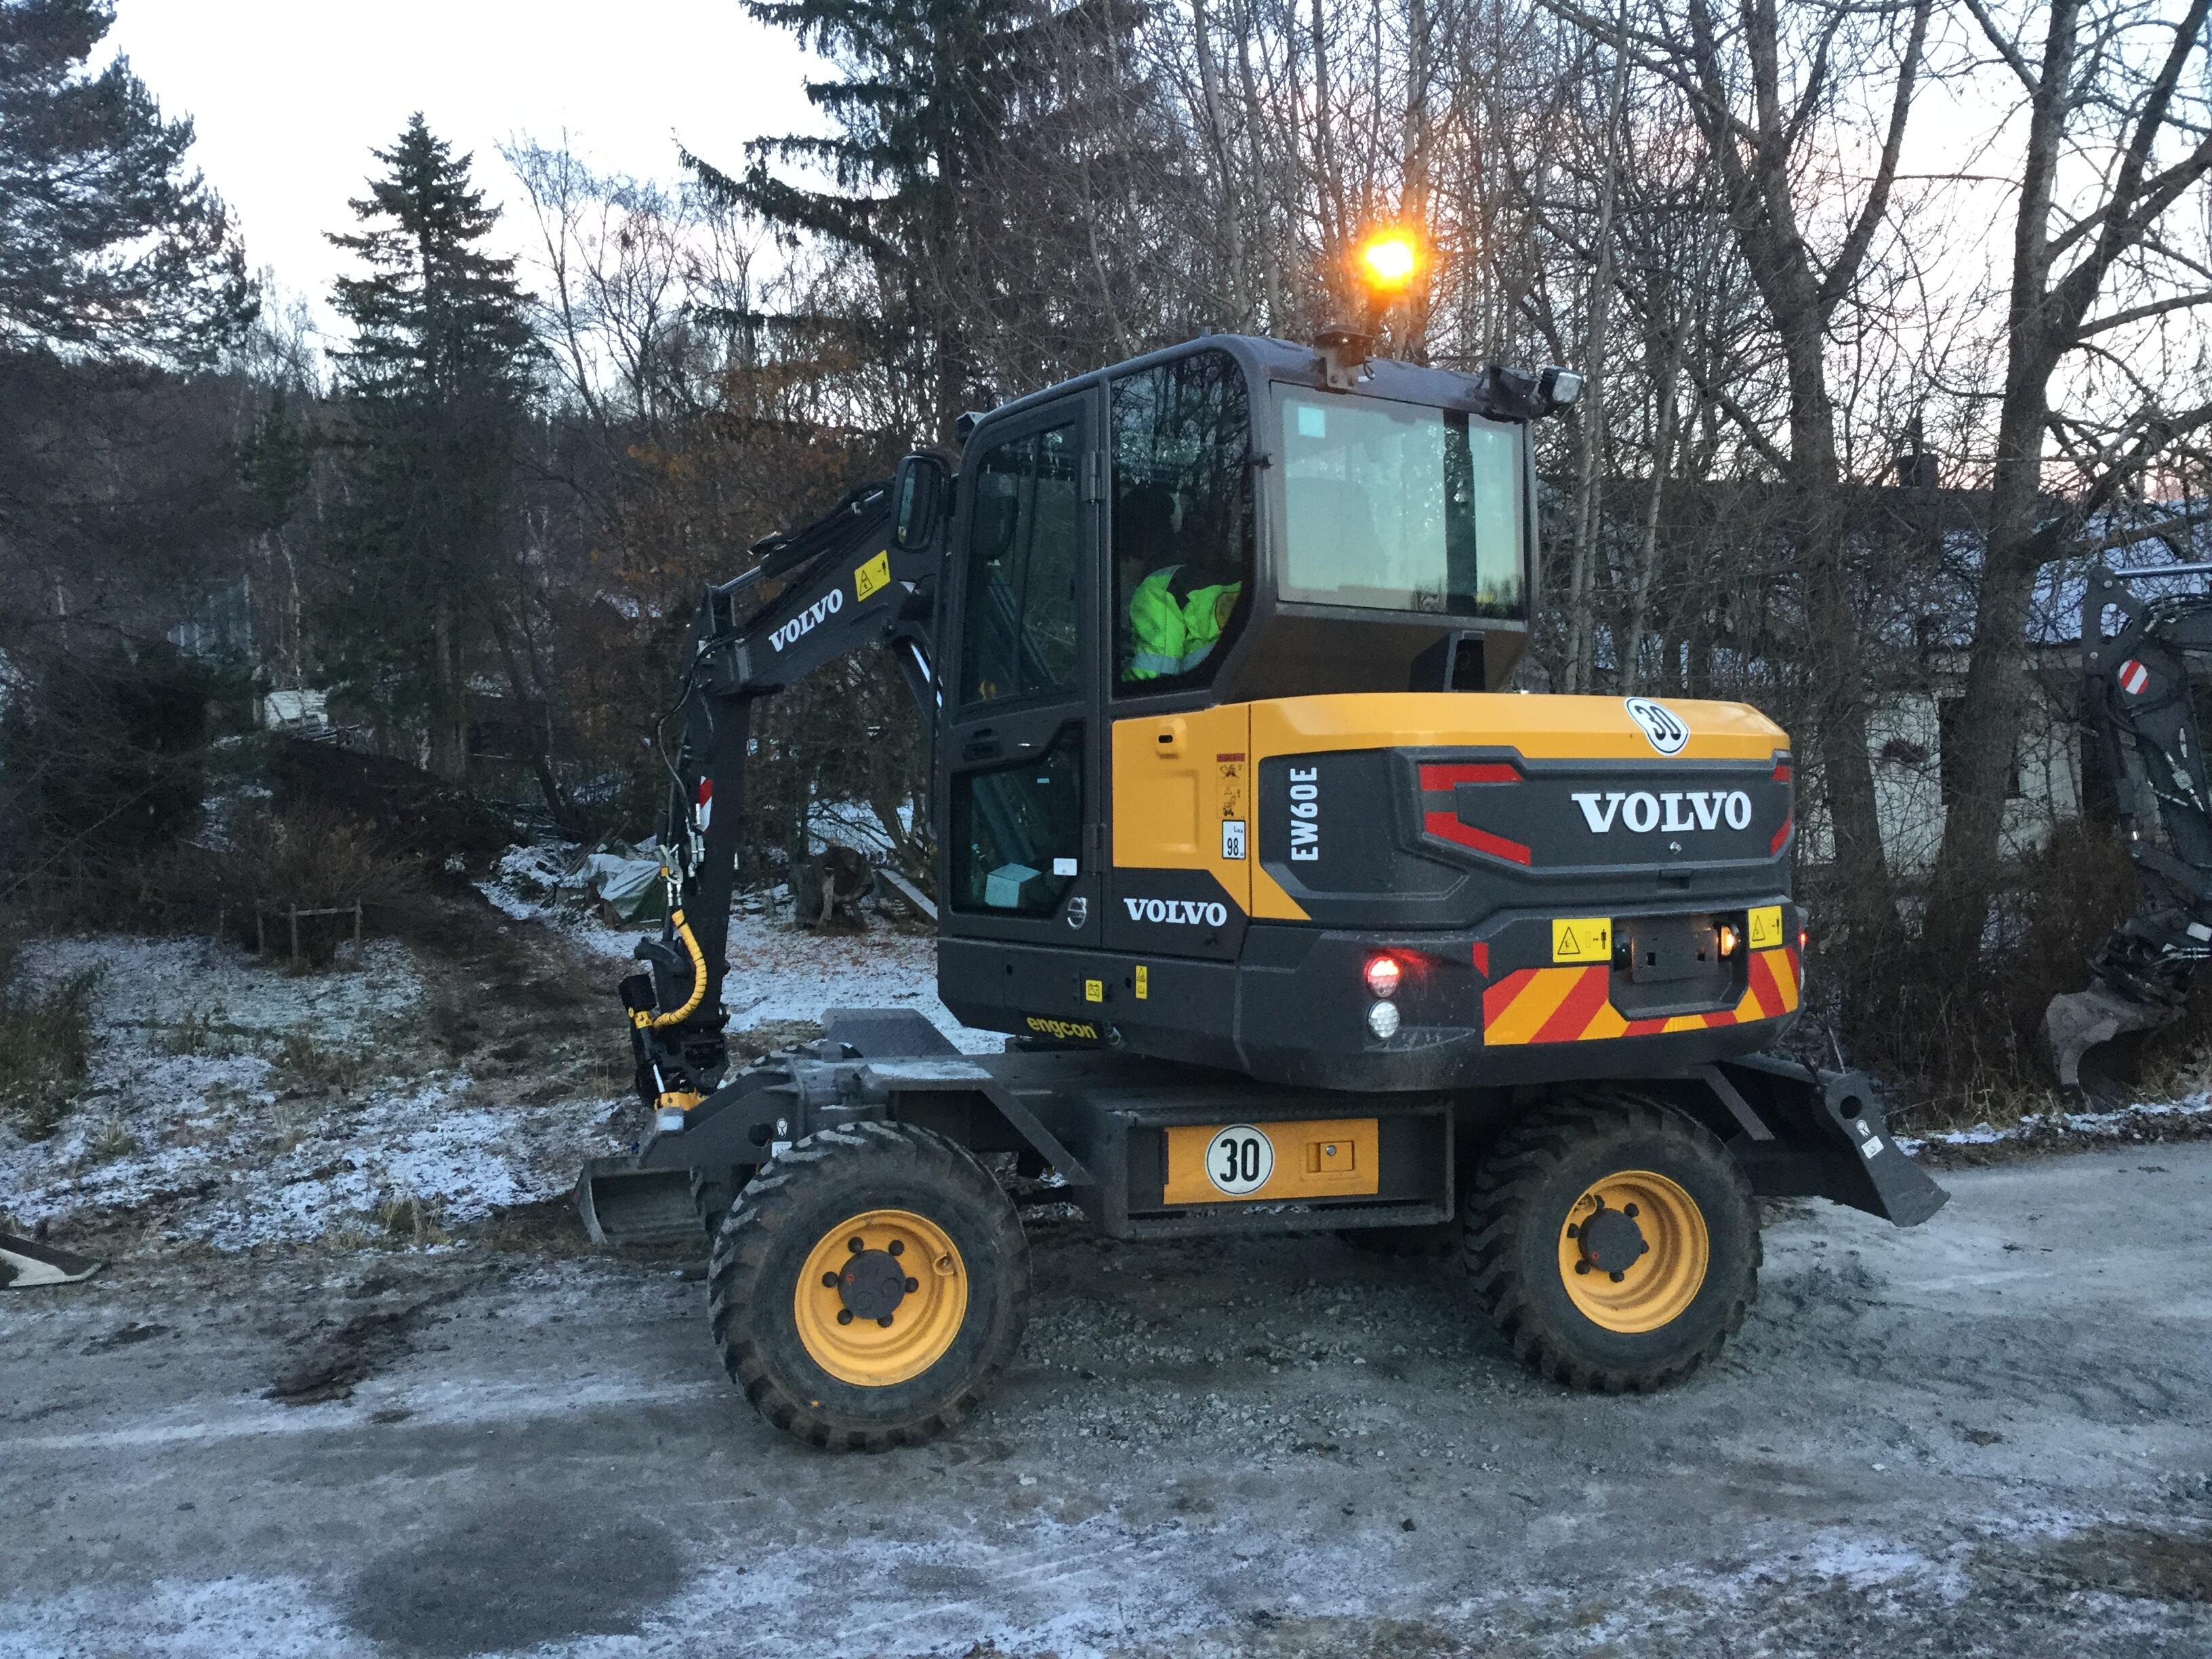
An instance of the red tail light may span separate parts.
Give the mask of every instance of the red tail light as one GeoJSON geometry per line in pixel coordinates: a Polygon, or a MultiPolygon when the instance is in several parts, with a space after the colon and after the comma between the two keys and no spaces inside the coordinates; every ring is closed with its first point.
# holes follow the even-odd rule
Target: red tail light
{"type": "Polygon", "coordinates": [[[1364,981],[1370,994],[1378,1000],[1394,997],[1401,981],[1402,971],[1396,959],[1386,954],[1378,954],[1369,960],[1364,970],[1364,981]]]}

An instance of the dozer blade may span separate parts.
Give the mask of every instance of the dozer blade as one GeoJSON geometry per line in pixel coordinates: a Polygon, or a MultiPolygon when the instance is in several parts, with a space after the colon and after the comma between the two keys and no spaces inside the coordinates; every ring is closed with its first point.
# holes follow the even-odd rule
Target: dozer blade
{"type": "Polygon", "coordinates": [[[2107,1106],[2117,1103],[2122,1090],[2117,1080],[2094,1062],[2084,1067],[2091,1051],[2125,1034],[2153,1030],[2171,1022],[2180,1012],[2178,1006],[2139,1003],[2124,998],[2100,981],[2085,990],[2054,997],[2045,1011],[2046,1037],[2052,1068],[2061,1087],[2070,1098],[2089,1100],[2107,1106]]]}
{"type": "Polygon", "coordinates": [[[586,1165],[577,1182],[578,1208],[586,1232],[595,1243],[636,1246],[704,1245],[704,1228],[684,1170],[639,1169],[634,1158],[618,1157],[594,1160],[586,1165]]]}
{"type": "Polygon", "coordinates": [[[0,1288],[21,1289],[77,1283],[92,1276],[104,1264],[31,1240],[0,1233],[0,1288]]]}

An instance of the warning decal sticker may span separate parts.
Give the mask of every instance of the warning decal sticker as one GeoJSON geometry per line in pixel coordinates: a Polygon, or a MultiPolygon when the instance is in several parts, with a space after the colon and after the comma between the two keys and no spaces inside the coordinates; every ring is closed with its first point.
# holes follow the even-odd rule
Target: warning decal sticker
{"type": "Polygon", "coordinates": [[[1553,922],[1553,958],[1555,963],[1609,963],[1612,956],[1611,921],[1606,917],[1555,919],[1553,922]]]}

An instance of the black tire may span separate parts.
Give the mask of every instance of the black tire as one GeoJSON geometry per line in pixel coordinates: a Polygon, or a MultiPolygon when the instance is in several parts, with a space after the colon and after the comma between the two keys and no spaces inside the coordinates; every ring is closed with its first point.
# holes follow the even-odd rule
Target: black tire
{"type": "Polygon", "coordinates": [[[1761,1251],[1757,1206],[1741,1169],[1714,1135],[1691,1118],[1643,1097],[1608,1091],[1543,1108],[1507,1130],[1476,1170],[1464,1215],[1466,1262],[1479,1296],[1516,1354],[1540,1375],[1571,1389],[1612,1393],[1653,1389],[1679,1381],[1716,1356],[1740,1326],[1756,1292],[1761,1251]],[[1708,1239],[1708,1264],[1692,1299],[1667,1322],[1640,1333],[1608,1328],[1577,1305],[1560,1264],[1561,1234],[1583,1195],[1612,1174],[1629,1170],[1656,1172],[1674,1184],[1695,1204],[1708,1239]]]}
{"type": "Polygon", "coordinates": [[[865,1121],[820,1131],[775,1158],[740,1192],[717,1232],[709,1267],[711,1330],[730,1376],[769,1422],[812,1445],[839,1449],[874,1450],[923,1443],[954,1428],[973,1411],[1018,1348],[1026,1319],[1030,1274],[1027,1243],[1012,1203],[975,1158],[941,1135],[909,1124],[865,1121]],[[903,1210],[925,1218],[951,1237],[967,1275],[966,1310],[948,1348],[919,1376],[883,1386],[854,1384],[833,1376],[806,1350],[793,1307],[799,1277],[817,1243],[850,1218],[876,1209],[903,1210]]]}
{"type": "Polygon", "coordinates": [[[1461,1224],[1457,1220],[1422,1224],[1341,1229],[1338,1237],[1348,1246],[1364,1253],[1394,1259],[1447,1260],[1459,1249],[1462,1235],[1461,1224]]]}

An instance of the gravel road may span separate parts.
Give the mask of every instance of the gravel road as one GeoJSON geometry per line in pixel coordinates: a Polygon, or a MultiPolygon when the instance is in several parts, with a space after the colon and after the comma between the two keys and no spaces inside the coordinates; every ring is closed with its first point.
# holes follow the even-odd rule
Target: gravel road
{"type": "Polygon", "coordinates": [[[785,1441],[727,1388],[705,1338],[702,1286],[664,1267],[487,1249],[170,1265],[0,1300],[0,1651],[8,1655],[657,1655],[1693,1656],[1779,1654],[2203,1656],[2212,1642],[2212,1145],[2161,1145],[1953,1173],[1954,1206],[1917,1233],[1809,1204],[1771,1214],[1763,1297],[1719,1369],[1653,1400],[1571,1397],[1522,1373],[1469,1307],[1450,1269],[1370,1259],[1330,1239],[1110,1247],[1058,1224],[1037,1231],[1038,1292],[1028,1343],[994,1401],[958,1441],[873,1458],[828,1456],[785,1441]],[[308,1404],[264,1397],[279,1382],[308,1404]]]}

